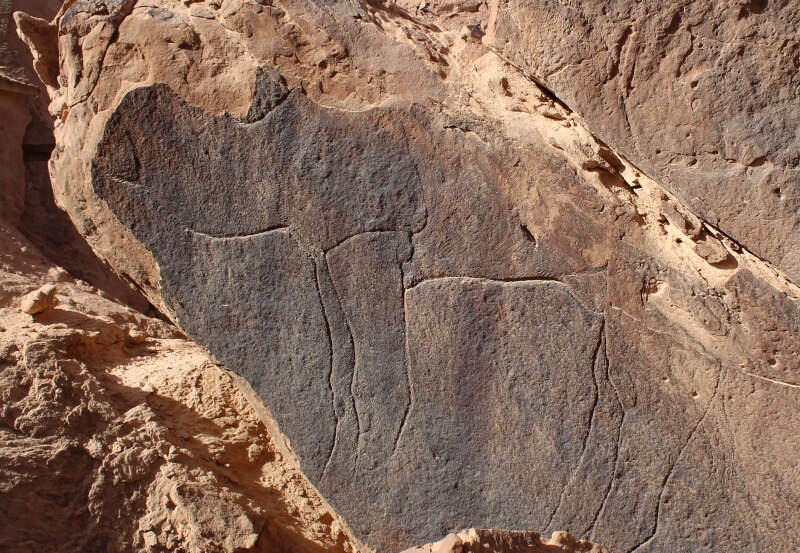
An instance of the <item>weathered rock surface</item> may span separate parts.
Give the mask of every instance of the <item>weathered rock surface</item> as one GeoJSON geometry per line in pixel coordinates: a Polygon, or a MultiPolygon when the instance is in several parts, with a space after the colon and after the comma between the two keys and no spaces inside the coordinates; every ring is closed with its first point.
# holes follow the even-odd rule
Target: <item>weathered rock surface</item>
{"type": "Polygon", "coordinates": [[[55,29],[48,25],[61,8],[62,0],[0,0],[0,168],[0,215],[17,228],[47,257],[77,277],[91,283],[143,312],[148,310],[148,302],[141,294],[122,281],[95,256],[66,214],[56,206],[48,172],[48,160],[55,145],[53,133],[53,119],[47,108],[49,102],[45,86],[35,74],[34,64],[49,84],[58,71],[57,59],[51,60],[55,46],[33,61],[29,49],[17,35],[13,11],[22,9],[30,15],[19,21],[23,30],[38,38],[55,38],[55,29]],[[53,62],[53,66],[46,66],[48,60],[53,62]]]}
{"type": "Polygon", "coordinates": [[[164,322],[146,317],[110,299],[43,258],[24,237],[0,219],[0,496],[0,550],[10,553],[111,551],[262,552],[355,552],[363,548],[300,471],[295,457],[265,411],[259,413],[249,399],[247,385],[164,322]],[[51,291],[58,304],[30,315],[25,312],[25,294],[37,294],[43,287],[51,291]]]}
{"type": "Polygon", "coordinates": [[[600,546],[583,540],[577,540],[568,533],[560,532],[554,533],[550,539],[544,539],[536,532],[486,530],[482,529],[469,529],[456,534],[451,534],[437,542],[423,546],[409,549],[403,553],[607,553],[607,550],[600,546]]]}
{"type": "Polygon", "coordinates": [[[16,35],[16,28],[12,15],[14,9],[28,8],[31,14],[51,18],[55,16],[60,6],[60,2],[40,0],[24,6],[22,2],[13,2],[9,0],[0,0],[0,130],[3,146],[0,150],[0,160],[3,170],[0,180],[0,189],[3,193],[0,197],[0,214],[13,224],[17,224],[24,209],[25,198],[26,166],[22,150],[30,141],[25,138],[31,123],[34,98],[42,95],[41,85],[33,70],[30,51],[16,35]]]}
{"type": "MultiPolygon", "coordinates": [[[[306,474],[368,545],[393,552],[464,527],[563,529],[624,552],[758,550],[764,542],[789,551],[800,539],[800,442],[795,429],[800,420],[800,291],[790,278],[795,266],[686,197],[672,175],[625,146],[626,139],[590,109],[578,116],[506,59],[526,42],[501,41],[501,6],[466,2],[429,8],[377,3],[110,0],[74,3],[57,22],[61,73],[51,86],[57,143],[52,160],[56,197],[97,252],[193,338],[248,380],[287,434],[306,474]]],[[[41,35],[28,38],[47,68],[51,45],[41,35]]],[[[787,231],[769,242],[779,250],[798,236],[787,231]]],[[[734,189],[719,200],[742,207],[744,198],[734,189]]]]}
{"type": "Polygon", "coordinates": [[[594,0],[578,2],[511,0],[491,1],[492,21],[487,23],[487,42],[503,57],[548,85],[566,104],[583,116],[595,134],[660,182],[706,220],[798,280],[800,274],[800,138],[797,132],[800,108],[796,99],[800,90],[800,4],[785,0],[741,0],[725,2],[682,0],[672,2],[613,0],[594,0]]]}

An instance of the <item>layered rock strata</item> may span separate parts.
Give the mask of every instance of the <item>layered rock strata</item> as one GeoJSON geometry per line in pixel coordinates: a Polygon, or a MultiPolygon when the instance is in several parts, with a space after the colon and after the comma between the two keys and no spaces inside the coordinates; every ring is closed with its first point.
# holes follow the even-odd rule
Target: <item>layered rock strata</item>
{"type": "MultiPolygon", "coordinates": [[[[248,380],[298,451],[302,469],[369,545],[392,552],[466,526],[563,529],[622,551],[757,549],[764,542],[789,549],[800,537],[797,425],[800,409],[798,289],[788,251],[791,223],[770,240],[776,254],[725,218],[708,216],[719,188],[703,188],[691,202],[673,164],[634,149],[613,115],[606,120],[535,73],[541,57],[566,55],[529,47],[513,33],[545,41],[549,35],[514,29],[532,7],[465,2],[413,7],[377,2],[110,0],[69,4],[57,21],[59,75],[49,80],[58,143],[51,162],[56,196],[98,253],[193,338],[248,380]]],[[[693,147],[709,180],[717,163],[711,139],[693,147]]],[[[43,35],[27,37],[46,65],[53,44],[43,35]]],[[[723,201],[747,206],[736,188],[723,201]]],[[[677,137],[672,120],[655,118],[656,123],[677,137]]],[[[788,107],[780,116],[786,126],[797,123],[788,107]]],[[[741,215],[757,222],[761,203],[741,215]]],[[[781,12],[766,10],[758,16],[781,21],[781,12]]],[[[762,141],[757,126],[738,129],[762,141]]]]}
{"type": "Polygon", "coordinates": [[[601,0],[581,2],[496,1],[491,4],[493,15],[486,42],[505,59],[536,76],[573,109],[585,117],[593,132],[667,187],[698,215],[796,279],[800,279],[800,139],[797,133],[800,54],[800,8],[794,2],[759,0],[722,2],[681,0],[672,2],[601,0]]]}

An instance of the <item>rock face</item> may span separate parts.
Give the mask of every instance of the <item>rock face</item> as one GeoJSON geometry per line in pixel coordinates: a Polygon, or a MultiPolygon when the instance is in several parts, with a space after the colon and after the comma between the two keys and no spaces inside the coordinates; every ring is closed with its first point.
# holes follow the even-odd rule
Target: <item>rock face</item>
{"type": "Polygon", "coordinates": [[[488,530],[480,529],[469,529],[456,534],[451,534],[438,542],[407,550],[403,553],[559,553],[608,553],[606,549],[586,541],[577,540],[567,533],[561,532],[554,533],[551,539],[542,539],[538,533],[534,532],[488,530]]]}
{"type": "MultiPolygon", "coordinates": [[[[408,6],[376,2],[110,0],[72,3],[56,21],[61,70],[50,86],[58,142],[51,161],[56,197],[95,250],[195,340],[248,380],[289,438],[305,473],[368,545],[393,552],[464,527],[565,529],[623,552],[756,550],[764,541],[788,550],[800,540],[800,446],[800,291],[793,281],[791,220],[767,237],[759,218],[767,203],[744,203],[753,186],[710,178],[727,153],[701,133],[728,118],[712,108],[696,142],[684,141],[677,109],[663,109],[624,128],[618,103],[596,105],[616,89],[599,85],[568,95],[586,82],[579,73],[554,93],[541,84],[536,64],[551,63],[540,9],[562,14],[561,8],[472,3],[408,6]],[[662,151],[681,143],[698,159],[698,194],[681,184],[692,169],[632,146],[654,128],[669,134],[662,151]],[[742,224],[709,213],[721,205],[741,210],[742,224]]],[[[605,55],[593,41],[613,34],[567,24],[552,58],[569,58],[571,44],[584,44],[596,64],[605,55]]],[[[734,157],[750,168],[723,173],[725,179],[788,166],[790,146],[777,155],[753,148],[734,157]]],[[[626,113],[653,112],[652,102],[680,102],[654,84],[675,76],[655,69],[626,113]]],[[[765,143],[760,128],[747,120],[717,142],[765,143]]],[[[781,125],[797,127],[791,104],[767,86],[757,102],[776,101],[781,125]]],[[[26,37],[47,68],[53,40],[42,33],[26,37]]],[[[791,192],[792,171],[779,168],[782,189],[791,192]]],[[[744,97],[727,79],[718,96],[744,97]]],[[[777,6],[759,15],[778,26],[777,6]]],[[[644,49],[648,33],[624,38],[644,49]]],[[[674,52],[668,39],[655,46],[674,52]]]]}
{"type": "Polygon", "coordinates": [[[264,552],[356,552],[362,547],[300,471],[296,460],[266,413],[255,410],[240,379],[210,359],[206,353],[164,322],[148,318],[102,295],[43,258],[23,236],[0,220],[0,322],[0,495],[0,549],[8,553],[109,551],[264,552]],[[30,316],[25,301],[32,295],[53,300],[30,316]]]}
{"type": "Polygon", "coordinates": [[[790,1],[746,0],[723,2],[684,0],[671,2],[611,0],[577,2],[493,0],[493,19],[487,31],[488,42],[501,56],[541,80],[567,104],[585,118],[593,132],[674,193],[697,214],[798,280],[800,273],[800,140],[796,131],[800,108],[795,100],[800,89],[800,36],[800,6],[790,1]]]}
{"type": "Polygon", "coordinates": [[[62,4],[61,0],[0,0],[0,165],[3,169],[0,175],[0,215],[10,224],[22,231],[31,242],[50,259],[77,277],[91,283],[143,312],[148,310],[149,304],[142,294],[121,281],[110,269],[98,260],[65,213],[56,206],[48,172],[48,161],[55,144],[52,115],[47,112],[48,99],[45,87],[34,71],[34,65],[49,82],[57,72],[57,59],[50,68],[42,61],[58,51],[56,45],[33,61],[29,49],[18,36],[13,14],[14,10],[24,9],[30,16],[20,21],[22,30],[35,36],[54,40],[56,31],[47,24],[58,12],[62,4]]]}

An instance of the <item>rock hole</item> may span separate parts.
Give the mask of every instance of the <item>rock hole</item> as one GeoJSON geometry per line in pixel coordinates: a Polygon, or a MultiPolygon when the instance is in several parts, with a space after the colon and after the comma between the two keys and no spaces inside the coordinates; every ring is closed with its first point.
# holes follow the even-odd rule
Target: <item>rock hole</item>
{"type": "Polygon", "coordinates": [[[500,81],[501,86],[505,95],[510,97],[514,95],[510,92],[510,86],[507,78],[503,77],[500,81]]]}
{"type": "Polygon", "coordinates": [[[713,267],[724,270],[735,270],[739,264],[735,257],[729,255],[723,260],[718,262],[708,263],[713,267]]]}
{"type": "Polygon", "coordinates": [[[622,176],[615,172],[613,173],[601,167],[597,167],[589,170],[595,171],[601,184],[608,189],[612,189],[613,187],[630,188],[622,176]]]}
{"type": "Polygon", "coordinates": [[[768,5],[768,0],[752,0],[741,8],[740,17],[746,17],[750,14],[754,14],[757,15],[763,13],[767,9],[768,5]]]}
{"type": "Polygon", "coordinates": [[[538,243],[536,238],[533,234],[528,228],[527,226],[521,223],[520,227],[523,232],[524,236],[537,247],[538,247],[538,243]]]}
{"type": "Polygon", "coordinates": [[[644,282],[640,291],[642,298],[646,304],[650,296],[659,293],[661,289],[662,282],[654,278],[650,278],[650,279],[644,282]]]}

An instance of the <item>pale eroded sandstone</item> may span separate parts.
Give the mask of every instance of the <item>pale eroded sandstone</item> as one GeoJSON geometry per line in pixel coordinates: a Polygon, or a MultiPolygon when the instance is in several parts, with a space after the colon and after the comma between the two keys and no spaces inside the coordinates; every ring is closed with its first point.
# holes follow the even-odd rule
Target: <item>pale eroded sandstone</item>
{"type": "Polygon", "coordinates": [[[496,0],[491,2],[493,18],[487,29],[487,43],[507,60],[544,82],[558,97],[584,117],[590,129],[673,192],[696,213],[795,278],[800,278],[800,139],[797,134],[800,55],[800,6],[788,0],[740,0],[723,2],[687,0],[671,1],[592,0],[580,2],[496,0]]]}
{"type": "Polygon", "coordinates": [[[555,532],[550,539],[544,539],[536,532],[486,530],[482,529],[470,529],[455,534],[451,534],[437,542],[407,550],[403,553],[558,553],[607,553],[606,549],[586,541],[576,539],[568,533],[562,532],[555,532]]]}

